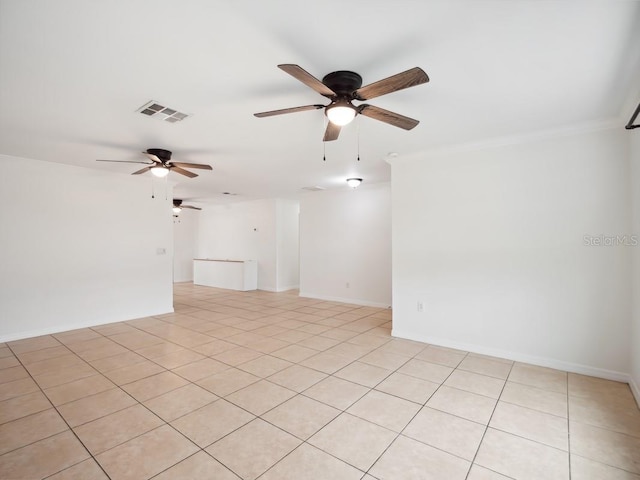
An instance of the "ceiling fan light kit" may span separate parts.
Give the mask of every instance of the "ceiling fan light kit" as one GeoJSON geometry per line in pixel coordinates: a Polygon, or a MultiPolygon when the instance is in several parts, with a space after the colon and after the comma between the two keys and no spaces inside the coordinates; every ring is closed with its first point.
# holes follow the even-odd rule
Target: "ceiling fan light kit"
{"type": "Polygon", "coordinates": [[[197,207],[189,205],[184,205],[182,199],[176,199],[173,199],[173,205],[172,210],[174,214],[175,215],[179,214],[182,210],[182,209],[203,210],[199,207],[197,207]]]}
{"type": "Polygon", "coordinates": [[[355,189],[361,184],[363,180],[362,178],[357,178],[354,177],[346,179],[348,186],[354,189],[355,189]]]}
{"type": "MultiPolygon", "coordinates": [[[[260,118],[303,111],[323,109],[328,120],[323,139],[324,142],[337,140],[342,127],[348,124],[359,114],[409,131],[418,125],[419,121],[381,108],[366,104],[353,105],[352,101],[363,101],[429,82],[429,77],[421,68],[416,67],[362,87],[363,79],[358,73],[346,70],[335,71],[325,75],[322,82],[296,64],[282,64],[277,67],[289,74],[315,91],[330,100],[329,105],[315,104],[253,114],[260,118]]],[[[151,171],[152,175],[158,178],[166,178],[170,171],[192,178],[199,176],[186,168],[212,170],[211,165],[171,161],[172,151],[151,147],[142,153],[149,159],[145,161],[96,160],[97,161],[144,164],[145,167],[131,174],[137,175],[151,171]]],[[[168,118],[174,116],[177,122],[188,116],[152,101],[139,108],[140,113],[150,116],[163,115],[168,118]]],[[[350,187],[356,188],[362,183],[362,178],[350,178],[346,180],[350,187]]],[[[182,201],[174,202],[173,213],[178,214],[182,208],[198,208],[181,205],[182,201]]]]}
{"type": "Polygon", "coordinates": [[[338,71],[330,73],[319,80],[296,64],[280,64],[279,68],[314,90],[331,101],[329,105],[316,104],[257,113],[253,115],[259,118],[311,110],[325,109],[325,114],[329,120],[323,139],[325,141],[332,141],[338,138],[342,126],[346,125],[358,114],[407,130],[412,130],[420,121],[367,104],[353,106],[352,101],[363,101],[428,82],[429,78],[423,70],[417,67],[362,87],[362,77],[354,71],[338,71]]]}
{"type": "Polygon", "coordinates": [[[136,163],[148,165],[147,166],[131,174],[138,175],[150,171],[155,177],[162,178],[166,177],[170,171],[192,178],[199,176],[185,168],[212,170],[211,165],[193,163],[177,162],[171,160],[172,152],[164,149],[151,148],[141,153],[148,157],[148,161],[130,161],[108,160],[98,160],[96,161],[123,163],[136,163]]]}
{"type": "Polygon", "coordinates": [[[347,104],[337,104],[326,107],[325,113],[329,121],[338,126],[344,126],[350,123],[354,119],[357,112],[354,106],[349,103],[345,102],[347,104]]]}
{"type": "Polygon", "coordinates": [[[157,167],[152,167],[150,170],[151,172],[155,177],[162,178],[166,177],[169,173],[169,169],[163,166],[155,166],[157,167]]]}

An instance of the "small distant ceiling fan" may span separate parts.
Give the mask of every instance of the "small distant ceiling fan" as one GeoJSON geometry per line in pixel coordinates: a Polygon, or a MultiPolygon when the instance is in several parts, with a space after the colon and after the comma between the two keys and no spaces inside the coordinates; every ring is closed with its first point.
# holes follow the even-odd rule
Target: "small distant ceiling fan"
{"type": "Polygon", "coordinates": [[[417,67],[362,87],[362,77],[357,73],[350,71],[338,71],[330,73],[320,81],[299,66],[292,64],[280,64],[279,68],[322,95],[330,99],[331,103],[327,105],[317,104],[264,112],[253,114],[259,118],[310,110],[325,109],[325,114],[329,120],[324,136],[323,141],[332,141],[337,139],[343,126],[349,123],[358,113],[403,129],[409,130],[418,125],[419,121],[381,108],[366,104],[355,106],[352,101],[363,101],[428,82],[429,78],[423,70],[417,67]]]}
{"type": "Polygon", "coordinates": [[[147,166],[131,174],[136,175],[144,173],[150,170],[153,175],[161,178],[167,176],[170,170],[193,179],[199,175],[184,169],[187,168],[212,170],[211,165],[193,163],[177,162],[171,161],[172,152],[167,150],[152,148],[141,153],[148,157],[149,161],[132,161],[110,160],[96,160],[103,162],[132,163],[145,164],[147,166]]]}
{"type": "Polygon", "coordinates": [[[201,208],[189,205],[183,205],[183,200],[181,199],[173,199],[173,212],[174,214],[178,214],[180,213],[182,209],[187,209],[202,210],[201,208]]]}

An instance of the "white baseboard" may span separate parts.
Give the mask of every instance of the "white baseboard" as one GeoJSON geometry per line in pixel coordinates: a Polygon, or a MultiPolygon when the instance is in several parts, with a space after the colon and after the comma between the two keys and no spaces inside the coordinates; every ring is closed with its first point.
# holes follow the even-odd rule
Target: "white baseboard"
{"type": "MultiPolygon", "coordinates": [[[[409,332],[396,329],[392,329],[392,336],[455,349],[526,363],[549,368],[595,377],[627,383],[629,384],[633,391],[632,380],[628,373],[615,371],[542,357],[533,356],[517,352],[501,350],[478,345],[466,344],[442,339],[419,335],[409,332]]],[[[637,401],[640,397],[638,394],[637,386],[635,386],[636,390],[633,393],[637,401]]]]}
{"type": "Polygon", "coordinates": [[[630,375],[629,378],[629,382],[628,382],[633,395],[635,395],[634,396],[639,409],[640,407],[640,389],[639,385],[635,382],[634,378],[630,375]]]}
{"type": "Polygon", "coordinates": [[[337,297],[318,295],[306,292],[301,291],[298,296],[302,297],[342,303],[352,304],[362,306],[366,306],[382,308],[391,308],[390,304],[352,298],[347,298],[337,297]]]}
{"type": "Polygon", "coordinates": [[[153,316],[174,313],[174,309],[172,308],[167,311],[161,311],[150,313],[144,317],[136,317],[121,319],[117,319],[102,321],[93,321],[69,324],[62,324],[35,330],[30,330],[1,335],[0,338],[0,343],[8,342],[41,336],[54,334],[68,331],[104,325],[143,318],[147,316],[153,316]]]}
{"type": "Polygon", "coordinates": [[[288,286],[277,288],[271,288],[261,287],[257,289],[259,290],[277,293],[282,292],[300,288],[299,287],[299,285],[291,285],[293,286],[288,286]]]}
{"type": "Polygon", "coordinates": [[[293,285],[281,287],[276,291],[280,292],[283,292],[292,290],[299,289],[299,284],[295,284],[297,285],[293,285]]]}

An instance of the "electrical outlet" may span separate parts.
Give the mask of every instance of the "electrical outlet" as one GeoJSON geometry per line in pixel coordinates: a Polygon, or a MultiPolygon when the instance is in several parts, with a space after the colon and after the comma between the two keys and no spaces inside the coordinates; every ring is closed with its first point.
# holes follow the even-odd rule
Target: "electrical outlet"
{"type": "Polygon", "coordinates": [[[423,302],[419,302],[421,301],[417,302],[417,311],[419,312],[423,312],[424,310],[424,306],[423,302]]]}
{"type": "Polygon", "coordinates": [[[159,255],[165,255],[166,253],[166,249],[164,248],[158,247],[156,250],[156,254],[159,255]]]}

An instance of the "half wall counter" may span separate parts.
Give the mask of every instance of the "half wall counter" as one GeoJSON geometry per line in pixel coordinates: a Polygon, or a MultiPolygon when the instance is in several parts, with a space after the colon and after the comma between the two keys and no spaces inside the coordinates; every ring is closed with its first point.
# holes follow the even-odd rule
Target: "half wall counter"
{"type": "Polygon", "coordinates": [[[243,291],[257,290],[257,262],[253,260],[205,259],[194,259],[194,284],[213,287],[243,291]]]}

